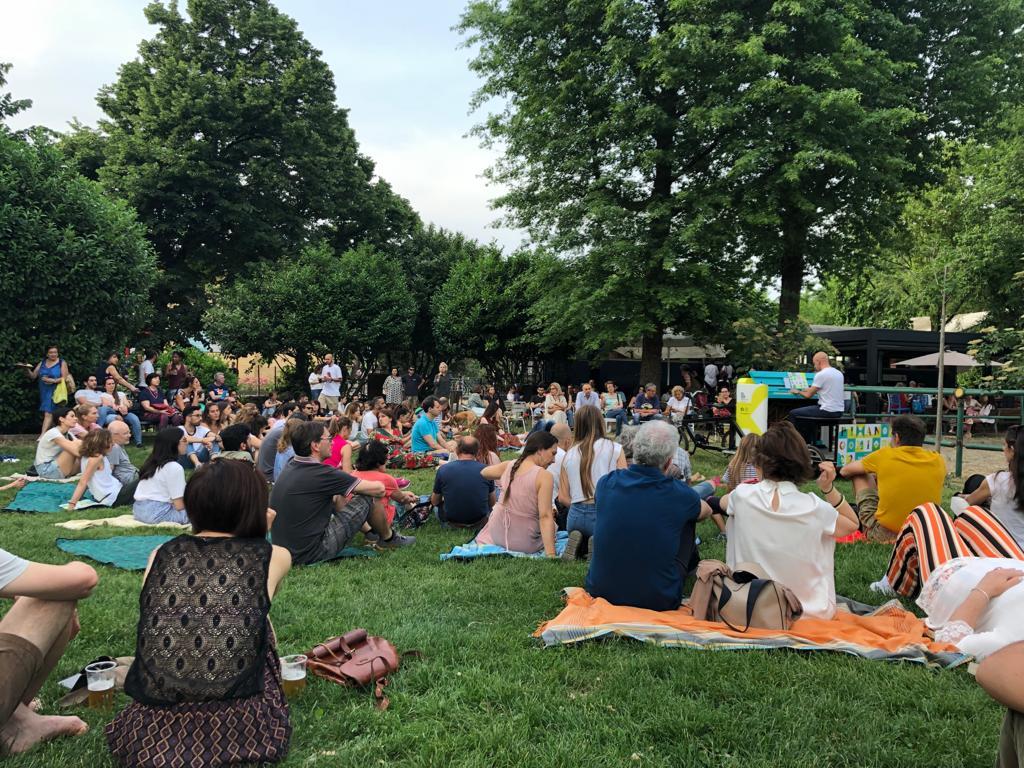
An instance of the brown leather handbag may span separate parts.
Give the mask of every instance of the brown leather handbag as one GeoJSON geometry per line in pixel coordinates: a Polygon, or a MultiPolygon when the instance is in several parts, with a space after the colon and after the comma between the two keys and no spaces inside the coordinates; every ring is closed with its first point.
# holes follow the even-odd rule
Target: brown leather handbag
{"type": "Polygon", "coordinates": [[[690,604],[695,619],[723,623],[734,631],[745,632],[751,628],[787,630],[803,611],[799,598],[787,587],[769,578],[763,568],[754,563],[741,563],[731,572],[725,563],[715,560],[702,560],[697,567],[697,580],[690,598],[690,604]]]}
{"type": "Polygon", "coordinates": [[[328,639],[306,653],[308,671],[322,678],[350,687],[373,687],[376,708],[383,710],[388,708],[389,701],[383,692],[388,683],[388,676],[399,669],[401,657],[394,645],[382,637],[369,635],[366,629],[354,629],[341,636],[328,639]]]}

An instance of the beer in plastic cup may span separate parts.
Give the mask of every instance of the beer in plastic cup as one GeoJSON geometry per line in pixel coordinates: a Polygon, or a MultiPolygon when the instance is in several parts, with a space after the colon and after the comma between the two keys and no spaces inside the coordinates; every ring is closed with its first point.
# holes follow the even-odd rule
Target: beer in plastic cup
{"type": "Polygon", "coordinates": [[[93,663],[86,667],[87,684],[88,694],[87,703],[90,708],[105,710],[113,709],[114,700],[115,672],[117,664],[111,661],[93,663]]]}
{"type": "Polygon", "coordinates": [[[306,669],[307,657],[300,654],[281,657],[281,669],[282,687],[286,697],[293,698],[297,696],[304,690],[306,683],[306,669]]]}

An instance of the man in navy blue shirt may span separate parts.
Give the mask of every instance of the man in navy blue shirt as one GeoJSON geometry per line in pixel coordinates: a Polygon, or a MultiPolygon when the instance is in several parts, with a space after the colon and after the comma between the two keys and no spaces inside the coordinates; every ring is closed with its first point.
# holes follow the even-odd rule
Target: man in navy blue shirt
{"type": "Polygon", "coordinates": [[[711,510],[687,484],[664,475],[672,462],[678,443],[678,432],[669,423],[659,421],[643,424],[633,442],[633,463],[626,469],[615,470],[600,479],[595,492],[597,509],[595,529],[591,542],[591,561],[585,585],[589,595],[603,598],[613,604],[656,610],[674,610],[681,604],[685,576],[695,569],[699,558],[695,541],[695,522],[710,515],[711,510]]]}
{"type": "Polygon", "coordinates": [[[657,393],[657,389],[656,385],[652,383],[648,383],[645,387],[644,392],[636,396],[633,403],[633,424],[639,424],[661,419],[662,407],[660,399],[657,393]]]}
{"type": "Polygon", "coordinates": [[[482,524],[487,518],[495,502],[495,482],[482,478],[481,471],[487,467],[476,458],[480,445],[475,437],[465,436],[458,439],[455,460],[442,465],[436,473],[431,502],[438,511],[440,521],[463,527],[474,527],[482,524]]]}

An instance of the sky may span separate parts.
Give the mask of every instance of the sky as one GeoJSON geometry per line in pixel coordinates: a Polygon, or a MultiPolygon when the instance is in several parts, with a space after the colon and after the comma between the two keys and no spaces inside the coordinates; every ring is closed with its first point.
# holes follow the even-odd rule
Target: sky
{"type": "MultiPolygon", "coordinates": [[[[488,203],[500,192],[481,176],[497,155],[466,133],[484,114],[469,114],[469,101],[478,81],[467,65],[471,52],[460,47],[461,37],[453,29],[466,5],[465,0],[276,0],[275,6],[297,21],[300,29],[334,72],[338,104],[347,110],[362,151],[376,162],[378,173],[429,222],[512,250],[526,237],[522,232],[491,226],[500,215],[488,203]]],[[[142,14],[148,0],[0,0],[0,60],[13,64],[7,87],[14,97],[32,99],[33,107],[8,121],[16,129],[38,124],[64,131],[72,117],[92,126],[101,115],[94,98],[101,87],[116,80],[118,66],[136,56],[138,43],[156,33],[142,14]]]]}

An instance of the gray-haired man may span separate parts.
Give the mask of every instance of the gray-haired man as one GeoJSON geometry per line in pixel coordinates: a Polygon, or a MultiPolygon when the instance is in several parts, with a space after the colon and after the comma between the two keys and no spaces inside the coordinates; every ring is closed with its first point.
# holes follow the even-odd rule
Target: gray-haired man
{"type": "Polygon", "coordinates": [[[709,516],[711,510],[686,483],[666,476],[678,446],[678,431],[664,421],[652,421],[640,426],[632,445],[632,464],[627,468],[613,471],[600,479],[594,492],[597,510],[594,534],[591,541],[591,560],[586,582],[587,592],[617,605],[626,605],[655,610],[672,610],[680,606],[685,577],[695,568],[699,558],[695,541],[696,522],[709,516]]]}

